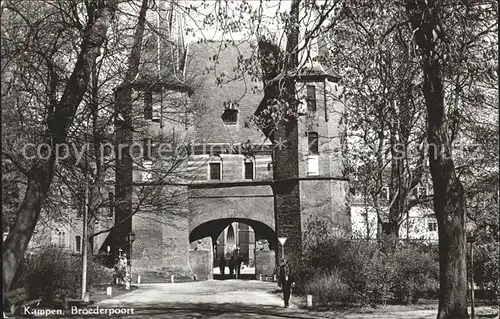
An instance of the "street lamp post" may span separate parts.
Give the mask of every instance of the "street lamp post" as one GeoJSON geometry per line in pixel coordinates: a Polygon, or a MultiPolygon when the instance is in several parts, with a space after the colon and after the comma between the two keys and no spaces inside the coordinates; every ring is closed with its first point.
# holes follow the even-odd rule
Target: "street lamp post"
{"type": "Polygon", "coordinates": [[[131,263],[132,257],[132,244],[135,240],[135,234],[132,232],[130,232],[127,237],[127,239],[129,246],[129,259],[130,275],[130,279],[132,282],[132,261],[131,263]]]}
{"type": "MultiPolygon", "coordinates": [[[[86,150],[85,155],[84,180],[85,189],[84,190],[84,205],[83,209],[82,242],[82,274],[81,297],[82,300],[86,300],[87,290],[87,283],[88,253],[88,234],[89,194],[89,178],[88,174],[89,168],[89,162],[88,153],[86,150]]],[[[87,118],[86,128],[86,132],[88,135],[90,127],[89,122],[90,124],[89,118],[87,118]]]]}
{"type": "Polygon", "coordinates": [[[470,287],[471,307],[471,318],[474,318],[475,314],[475,306],[474,297],[475,299],[474,292],[474,281],[473,276],[474,268],[473,270],[474,264],[473,249],[473,245],[475,241],[475,237],[472,233],[471,235],[467,236],[466,241],[471,244],[470,245],[470,283],[471,289],[470,287]]]}

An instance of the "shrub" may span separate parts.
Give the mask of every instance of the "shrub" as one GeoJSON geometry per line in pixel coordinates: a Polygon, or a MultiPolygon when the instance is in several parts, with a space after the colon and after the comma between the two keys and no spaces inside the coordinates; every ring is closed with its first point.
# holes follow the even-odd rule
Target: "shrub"
{"type": "Polygon", "coordinates": [[[343,280],[339,272],[334,270],[335,271],[323,271],[316,273],[305,283],[304,287],[305,293],[315,296],[317,304],[324,306],[332,304],[344,303],[349,300],[350,296],[349,286],[343,280]]]}
{"type": "MultiPolygon", "coordinates": [[[[13,284],[13,288],[22,287],[26,287],[31,297],[36,298],[40,298],[49,303],[59,297],[65,296],[76,298],[80,296],[81,288],[82,267],[81,256],[73,256],[59,246],[49,245],[35,253],[26,255],[24,260],[18,271],[19,274],[13,284]]],[[[112,270],[106,268],[91,261],[88,261],[87,268],[87,284],[89,288],[94,283],[112,282],[112,270]]]]}
{"type": "Polygon", "coordinates": [[[391,288],[394,278],[395,273],[394,268],[395,268],[393,256],[390,254],[385,253],[377,249],[373,253],[372,255],[363,266],[361,279],[365,280],[362,283],[363,290],[357,292],[361,294],[364,290],[364,299],[360,300],[365,304],[375,305],[381,303],[385,305],[393,296],[393,292],[391,288]]]}
{"type": "MultiPolygon", "coordinates": [[[[325,291],[320,298],[325,305],[329,295],[326,283],[330,282],[334,285],[341,285],[333,281],[334,277],[349,288],[341,292],[350,295],[345,300],[369,305],[382,304],[391,301],[405,304],[415,302],[422,297],[432,295],[437,292],[439,280],[439,268],[437,251],[431,247],[411,243],[397,244],[392,237],[378,241],[357,240],[345,238],[336,238],[330,235],[326,223],[319,220],[314,220],[307,224],[306,233],[304,237],[304,248],[303,259],[299,261],[293,270],[297,277],[297,283],[305,289],[318,293],[325,291]]],[[[332,297],[331,302],[336,302],[339,297],[332,297]]]]}
{"type": "Polygon", "coordinates": [[[391,286],[394,276],[394,260],[391,254],[386,252],[375,242],[368,242],[365,240],[342,240],[335,243],[339,246],[334,251],[342,251],[337,258],[337,262],[340,268],[342,276],[346,281],[351,289],[352,295],[351,300],[365,304],[385,304],[392,296],[391,286]]]}
{"type": "MultiPolygon", "coordinates": [[[[499,250],[496,243],[482,243],[480,242],[475,244],[474,249],[474,280],[475,284],[486,292],[488,299],[495,300],[500,296],[499,291],[499,250]]],[[[468,264],[470,266],[470,251],[468,246],[467,249],[468,264]]]]}
{"type": "Polygon", "coordinates": [[[439,271],[438,256],[432,254],[428,252],[423,252],[418,246],[412,245],[403,248],[399,247],[394,254],[396,275],[393,288],[394,289],[395,301],[403,304],[416,303],[419,298],[432,296],[437,293],[439,286],[439,271]]]}

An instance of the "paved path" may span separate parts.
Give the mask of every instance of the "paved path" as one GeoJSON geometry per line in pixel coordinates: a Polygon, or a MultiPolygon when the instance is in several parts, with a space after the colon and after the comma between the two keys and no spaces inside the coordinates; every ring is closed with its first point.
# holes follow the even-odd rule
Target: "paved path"
{"type": "MultiPolygon", "coordinates": [[[[230,279],[226,280],[215,280],[169,284],[143,284],[135,291],[106,300],[97,303],[100,308],[134,308],[134,314],[128,314],[126,318],[311,318],[309,317],[298,317],[293,315],[294,310],[299,310],[293,304],[287,309],[283,307],[282,294],[277,292],[277,287],[276,283],[251,280],[243,280],[230,279]]],[[[91,315],[77,316],[77,318],[95,318],[91,315]]]]}
{"type": "MultiPolygon", "coordinates": [[[[214,280],[184,283],[166,284],[143,284],[135,291],[99,302],[97,306],[101,309],[134,309],[133,314],[123,315],[116,315],[111,318],[172,318],[176,319],[199,318],[232,318],[236,319],[249,318],[269,318],[273,319],[284,318],[313,319],[313,318],[362,319],[374,318],[381,319],[435,319],[437,310],[432,306],[420,309],[411,309],[403,307],[395,308],[354,310],[329,312],[313,312],[296,306],[304,300],[292,296],[290,308],[283,308],[282,294],[277,292],[277,287],[276,283],[251,280],[242,280],[230,279],[228,280],[214,280]]],[[[96,316],[88,315],[72,315],[71,318],[110,318],[106,315],[96,316]]]]}

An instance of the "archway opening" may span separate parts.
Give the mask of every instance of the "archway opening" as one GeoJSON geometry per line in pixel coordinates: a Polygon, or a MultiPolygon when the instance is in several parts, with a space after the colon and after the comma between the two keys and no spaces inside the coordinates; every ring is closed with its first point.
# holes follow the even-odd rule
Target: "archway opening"
{"type": "MultiPolygon", "coordinates": [[[[273,229],[261,222],[248,219],[228,218],[209,221],[198,226],[191,231],[189,238],[193,249],[198,246],[207,248],[212,246],[211,257],[211,265],[212,275],[214,279],[252,279],[256,278],[257,273],[264,263],[269,263],[260,257],[264,254],[274,254],[274,250],[277,245],[276,235],[273,229]],[[238,264],[240,267],[238,272],[238,264]]],[[[274,263],[274,258],[269,258],[274,263]]]]}
{"type": "Polygon", "coordinates": [[[214,263],[213,274],[215,279],[219,275],[225,274],[238,276],[240,278],[251,276],[255,277],[255,254],[256,244],[255,233],[252,227],[242,222],[235,221],[229,224],[219,235],[214,244],[214,263]]]}

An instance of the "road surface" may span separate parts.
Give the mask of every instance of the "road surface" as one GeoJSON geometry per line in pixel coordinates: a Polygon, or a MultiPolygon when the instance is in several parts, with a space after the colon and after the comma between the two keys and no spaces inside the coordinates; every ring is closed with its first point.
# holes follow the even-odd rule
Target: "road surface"
{"type": "Polygon", "coordinates": [[[303,308],[304,299],[292,295],[289,308],[283,308],[282,294],[278,292],[276,283],[253,280],[248,280],[226,279],[228,280],[213,280],[183,283],[141,284],[138,290],[109,299],[100,302],[89,309],[95,311],[97,306],[100,310],[112,309],[129,313],[125,315],[116,315],[110,316],[104,315],[96,316],[88,313],[72,314],[70,318],[172,318],[176,319],[209,318],[231,318],[236,319],[251,318],[268,318],[272,319],[285,318],[311,319],[315,318],[360,319],[374,318],[379,319],[435,319],[438,307],[431,305],[421,308],[415,308],[399,306],[375,309],[351,309],[343,311],[336,311],[314,312],[303,308]]]}
{"type": "MultiPolygon", "coordinates": [[[[102,301],[96,305],[103,309],[129,309],[134,308],[133,314],[127,313],[126,318],[255,318],[312,318],[308,317],[298,317],[293,315],[294,311],[299,309],[293,303],[293,296],[290,308],[284,308],[282,294],[278,292],[276,283],[253,280],[246,280],[229,279],[225,280],[214,280],[168,284],[141,284],[138,290],[114,298],[102,301]]],[[[94,316],[82,314],[81,318],[94,318],[94,316]]]]}

